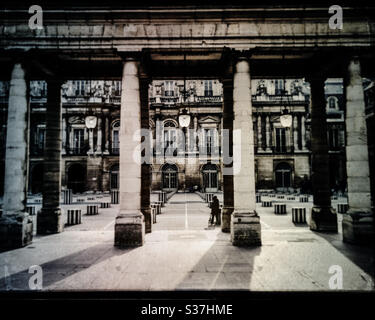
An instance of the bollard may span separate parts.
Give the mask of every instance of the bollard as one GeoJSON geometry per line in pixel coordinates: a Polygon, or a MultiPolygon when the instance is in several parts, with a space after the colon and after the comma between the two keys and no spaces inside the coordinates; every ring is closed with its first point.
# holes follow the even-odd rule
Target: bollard
{"type": "Polygon", "coordinates": [[[261,195],[256,195],[256,203],[261,203],[262,202],[261,199],[261,195]]]}
{"type": "Polygon", "coordinates": [[[337,206],[337,212],[343,214],[347,212],[348,208],[348,204],[338,203],[337,206]]]}
{"type": "Polygon", "coordinates": [[[272,201],[262,201],[262,205],[260,206],[265,207],[272,207],[272,201]]]}
{"type": "Polygon", "coordinates": [[[306,222],[306,208],[300,207],[293,207],[292,210],[292,222],[296,224],[298,223],[305,224],[306,222]]]}
{"type": "Polygon", "coordinates": [[[72,195],[72,189],[66,189],[64,190],[63,191],[63,204],[72,204],[73,200],[72,195]]]}
{"type": "Polygon", "coordinates": [[[111,190],[111,204],[119,204],[119,191],[117,190],[111,190]]]}
{"type": "Polygon", "coordinates": [[[67,212],[67,225],[74,225],[81,224],[81,210],[79,209],[68,209],[67,212]]]}
{"type": "Polygon", "coordinates": [[[97,215],[99,213],[98,210],[98,206],[96,205],[89,205],[87,206],[87,210],[86,214],[89,215],[97,215]]]}
{"type": "Polygon", "coordinates": [[[101,202],[100,204],[100,208],[110,208],[110,203],[108,202],[101,202]]]}
{"type": "Polygon", "coordinates": [[[286,211],[286,204],[279,203],[275,203],[274,206],[274,213],[277,214],[284,214],[288,213],[286,211]]]}

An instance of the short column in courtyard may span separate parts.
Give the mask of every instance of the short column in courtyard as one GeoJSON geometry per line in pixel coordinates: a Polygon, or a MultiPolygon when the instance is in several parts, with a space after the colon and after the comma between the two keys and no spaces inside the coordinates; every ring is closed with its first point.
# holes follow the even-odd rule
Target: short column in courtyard
{"type": "Polygon", "coordinates": [[[327,135],[327,122],[326,107],[324,87],[325,78],[319,75],[312,75],[309,79],[311,90],[311,139],[312,161],[312,178],[313,200],[313,205],[311,213],[310,226],[310,230],[318,231],[337,232],[337,218],[335,210],[331,207],[331,199],[329,175],[329,157],[327,135]]]}
{"type": "Polygon", "coordinates": [[[20,63],[15,63],[11,76],[9,96],[6,145],[4,194],[3,213],[0,219],[0,249],[9,249],[21,247],[28,245],[32,240],[33,224],[26,211],[27,168],[28,154],[27,140],[28,134],[28,112],[27,85],[25,77],[25,71],[23,67],[20,63]]]}
{"type": "Polygon", "coordinates": [[[43,203],[42,208],[38,214],[37,225],[37,234],[50,234],[62,232],[63,228],[62,214],[60,205],[61,185],[61,162],[62,140],[61,132],[62,124],[61,89],[61,83],[57,81],[47,81],[47,101],[46,124],[46,134],[44,154],[43,196],[43,203]]]}
{"type": "Polygon", "coordinates": [[[346,133],[347,137],[346,150],[347,183],[348,189],[348,204],[349,208],[343,219],[342,225],[343,229],[343,241],[353,243],[371,243],[374,238],[374,227],[373,214],[371,206],[371,199],[368,146],[367,145],[367,133],[365,113],[365,105],[360,63],[357,57],[349,61],[348,72],[346,82],[346,133]]]}
{"type": "Polygon", "coordinates": [[[259,216],[256,212],[254,153],[254,138],[253,129],[250,75],[249,62],[244,58],[239,58],[236,64],[236,69],[234,74],[233,105],[234,114],[233,127],[233,167],[234,201],[234,210],[231,221],[231,240],[233,245],[240,246],[256,246],[261,245],[261,229],[259,216]]]}
{"type": "Polygon", "coordinates": [[[144,218],[141,212],[141,154],[139,147],[141,140],[141,111],[140,96],[139,69],[138,62],[132,58],[126,58],[123,68],[121,99],[120,154],[120,204],[119,213],[116,218],[115,227],[115,246],[122,247],[140,246],[144,244],[145,230],[145,225],[144,218]]]}

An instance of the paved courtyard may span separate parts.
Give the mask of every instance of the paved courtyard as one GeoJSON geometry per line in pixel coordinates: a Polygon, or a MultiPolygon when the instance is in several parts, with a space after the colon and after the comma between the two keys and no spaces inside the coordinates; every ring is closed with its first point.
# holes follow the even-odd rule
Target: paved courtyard
{"type": "MultiPolygon", "coordinates": [[[[64,233],[47,236],[35,236],[32,245],[19,249],[0,253],[0,290],[29,290],[30,266],[37,265],[41,266],[43,273],[43,290],[249,290],[271,291],[276,290],[330,290],[329,281],[332,276],[329,272],[330,266],[339,266],[342,270],[343,290],[373,290],[373,249],[342,243],[341,226],[339,234],[323,234],[310,231],[308,225],[297,226],[292,223],[291,210],[292,205],[311,207],[313,202],[303,203],[282,199],[271,199],[287,203],[287,215],[275,215],[272,208],[257,207],[261,220],[263,245],[258,248],[243,248],[231,246],[229,234],[222,233],[219,227],[208,229],[209,208],[197,194],[176,193],[162,209],[162,214],[157,216],[157,223],[153,225],[153,232],[146,235],[145,246],[125,250],[114,247],[114,221],[118,207],[114,205],[108,209],[100,209],[99,214],[94,216],[82,215],[82,224],[65,228],[64,233]]],[[[333,200],[334,207],[344,199],[333,200]]],[[[74,207],[82,207],[86,204],[75,204],[74,207]]]]}

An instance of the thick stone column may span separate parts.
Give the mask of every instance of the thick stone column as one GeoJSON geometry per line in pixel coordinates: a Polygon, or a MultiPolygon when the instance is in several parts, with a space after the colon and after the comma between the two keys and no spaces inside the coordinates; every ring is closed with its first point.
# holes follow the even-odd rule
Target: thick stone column
{"type": "Polygon", "coordinates": [[[324,231],[337,232],[337,218],[335,210],[331,206],[331,197],[329,183],[329,160],[327,136],[327,120],[325,103],[324,86],[325,77],[317,76],[312,76],[307,80],[310,82],[311,92],[311,139],[312,161],[312,178],[313,200],[313,207],[311,212],[310,229],[316,231],[324,231]]]}
{"type": "Polygon", "coordinates": [[[232,77],[223,79],[223,118],[222,145],[223,161],[222,165],[223,183],[223,204],[221,226],[222,233],[223,232],[229,233],[231,226],[231,216],[233,212],[234,206],[233,181],[233,174],[232,169],[233,165],[230,161],[233,153],[233,137],[232,133],[233,129],[233,76],[229,75],[232,77]]]}
{"type": "Polygon", "coordinates": [[[138,62],[128,57],[123,66],[121,101],[121,109],[120,148],[120,204],[119,213],[116,218],[115,227],[115,246],[121,247],[138,246],[143,245],[145,234],[145,224],[143,215],[141,212],[141,171],[140,154],[135,153],[141,141],[140,131],[141,127],[141,110],[139,86],[138,66],[138,62]]]}
{"type": "Polygon", "coordinates": [[[0,249],[9,249],[26,246],[32,241],[33,224],[25,209],[26,203],[28,156],[28,103],[27,84],[25,78],[25,72],[21,64],[17,63],[14,67],[11,76],[9,97],[6,144],[5,171],[3,213],[0,219],[0,249]]]}
{"type": "Polygon", "coordinates": [[[233,127],[233,164],[234,172],[233,176],[234,190],[234,211],[232,215],[231,226],[231,240],[233,245],[240,246],[256,246],[261,245],[261,232],[260,219],[256,212],[255,183],[254,137],[252,115],[251,89],[249,61],[241,57],[236,64],[236,68],[234,76],[233,103],[234,116],[233,127]]]}
{"type": "Polygon", "coordinates": [[[62,215],[60,206],[61,186],[61,171],[62,127],[61,88],[61,83],[54,81],[47,81],[47,100],[46,123],[46,133],[44,155],[43,197],[43,203],[41,211],[38,213],[37,226],[37,234],[47,234],[58,233],[63,230],[63,226],[62,215]]]}
{"type": "MultiPolygon", "coordinates": [[[[145,226],[145,233],[152,233],[152,222],[150,201],[151,187],[151,165],[152,157],[148,157],[153,154],[145,151],[147,150],[143,150],[142,155],[146,161],[141,166],[141,211],[144,216],[145,226]]],[[[149,130],[150,123],[149,118],[149,107],[148,100],[149,85],[150,81],[147,77],[142,77],[140,81],[140,93],[141,115],[141,127],[145,133],[149,130]]],[[[145,147],[150,151],[151,147],[152,136],[150,135],[148,140],[144,138],[143,143],[145,147]]]]}
{"type": "Polygon", "coordinates": [[[348,195],[348,202],[349,208],[347,214],[344,215],[342,224],[343,228],[343,241],[353,243],[372,243],[374,236],[374,232],[373,211],[371,207],[371,195],[369,171],[366,118],[365,117],[365,106],[360,63],[358,59],[354,58],[349,62],[348,71],[346,82],[346,117],[345,121],[346,127],[346,160],[348,195]]]}

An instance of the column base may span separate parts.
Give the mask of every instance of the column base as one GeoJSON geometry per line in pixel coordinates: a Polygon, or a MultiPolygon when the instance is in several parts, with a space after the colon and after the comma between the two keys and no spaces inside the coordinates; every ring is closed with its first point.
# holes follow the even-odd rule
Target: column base
{"type": "Polygon", "coordinates": [[[256,212],[252,212],[246,213],[233,212],[231,220],[231,241],[234,246],[261,246],[261,230],[260,219],[256,212]]]}
{"type": "Polygon", "coordinates": [[[37,234],[44,235],[51,234],[60,233],[63,231],[64,227],[62,217],[62,213],[60,208],[55,208],[51,209],[47,208],[43,208],[38,212],[37,219],[37,234]]]}
{"type": "Polygon", "coordinates": [[[365,244],[372,245],[375,238],[374,221],[372,212],[354,212],[352,213],[348,213],[343,215],[342,227],[343,231],[343,241],[347,243],[358,244],[365,244]]]}
{"type": "Polygon", "coordinates": [[[151,233],[152,231],[152,221],[151,208],[149,207],[144,207],[146,208],[141,208],[141,211],[144,217],[145,227],[145,233],[151,233]]]}
{"type": "Polygon", "coordinates": [[[5,211],[0,219],[0,250],[9,250],[24,247],[32,242],[33,232],[33,223],[31,219],[27,213],[19,212],[21,213],[10,215],[6,215],[5,211]]]}
{"type": "Polygon", "coordinates": [[[145,232],[145,224],[143,215],[139,212],[140,213],[133,213],[121,214],[116,217],[115,228],[115,246],[120,248],[135,247],[141,246],[144,244],[145,232]]]}
{"type": "Polygon", "coordinates": [[[222,208],[221,227],[221,231],[225,233],[230,233],[231,229],[231,218],[234,208],[232,207],[224,207],[222,208]]]}
{"type": "Polygon", "coordinates": [[[311,230],[321,232],[338,232],[338,230],[336,210],[331,207],[314,207],[311,209],[310,228],[311,230]]]}

